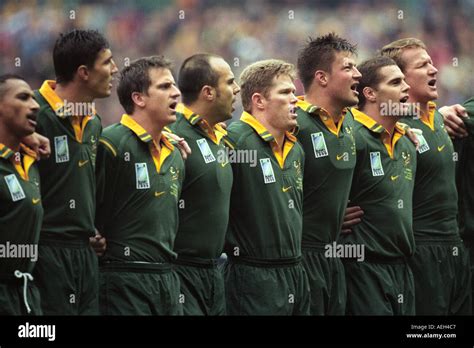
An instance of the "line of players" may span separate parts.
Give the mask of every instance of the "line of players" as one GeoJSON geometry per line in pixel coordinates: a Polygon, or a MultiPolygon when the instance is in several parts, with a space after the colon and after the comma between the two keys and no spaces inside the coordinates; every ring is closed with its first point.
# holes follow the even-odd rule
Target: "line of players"
{"type": "MultiPolygon", "coordinates": [[[[40,245],[38,261],[9,258],[0,261],[0,314],[95,315],[345,315],[472,314],[471,265],[458,228],[458,197],[455,178],[460,186],[460,226],[465,245],[472,249],[473,166],[468,159],[473,150],[472,122],[460,105],[435,109],[437,72],[424,44],[418,39],[400,39],[382,48],[380,54],[356,67],[356,47],[333,33],[310,40],[299,53],[297,67],[306,95],[295,98],[295,66],[275,58],[257,62],[243,69],[238,87],[229,64],[217,54],[196,54],[183,61],[176,87],[170,62],[162,56],[140,58],[121,70],[117,93],[125,112],[118,123],[103,130],[96,111],[82,115],[69,107],[109,96],[117,69],[106,39],[96,31],[74,30],[57,38],[53,53],[56,81],[47,81],[35,92],[17,75],[5,75],[0,78],[0,242],[40,245]],[[326,247],[334,242],[344,245],[364,245],[364,262],[349,258],[327,257],[326,247]],[[256,154],[257,164],[220,159],[230,150],[256,154]],[[223,128],[222,122],[229,120],[239,91],[244,111],[240,119],[223,128]],[[418,117],[403,117],[410,104],[417,104],[418,117]],[[228,256],[224,271],[217,261],[223,251],[228,256]],[[391,104],[397,106],[382,114],[381,110],[391,104]],[[456,139],[456,152],[447,131],[456,139]]],[[[464,104],[473,117],[473,99],[464,104]]]]}

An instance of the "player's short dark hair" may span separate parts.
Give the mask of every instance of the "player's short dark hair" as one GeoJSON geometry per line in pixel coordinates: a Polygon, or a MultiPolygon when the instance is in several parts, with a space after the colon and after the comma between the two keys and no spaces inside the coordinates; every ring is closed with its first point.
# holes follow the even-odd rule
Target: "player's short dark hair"
{"type": "Polygon", "coordinates": [[[304,47],[299,52],[297,60],[297,65],[299,77],[305,89],[308,90],[314,78],[314,75],[317,70],[321,70],[330,72],[332,64],[335,59],[336,52],[348,52],[352,54],[357,54],[357,46],[333,33],[329,33],[314,39],[310,38],[304,47]]]}
{"type": "Polygon", "coordinates": [[[88,30],[74,29],[64,34],[60,34],[59,38],[56,40],[53,51],[53,60],[56,78],[57,83],[67,83],[72,81],[79,66],[84,65],[89,68],[93,67],[99,53],[104,49],[109,48],[109,44],[105,37],[95,30],[88,30]]]}
{"type": "Polygon", "coordinates": [[[366,99],[363,93],[363,89],[366,87],[376,88],[381,81],[383,77],[379,74],[382,67],[388,66],[397,65],[395,61],[389,57],[381,56],[377,56],[377,57],[367,60],[362,63],[358,65],[358,69],[362,76],[357,87],[357,91],[359,92],[359,100],[358,107],[363,108],[366,103],[366,99]]]}
{"type": "Polygon", "coordinates": [[[178,79],[178,86],[182,94],[182,100],[184,104],[189,104],[197,100],[201,90],[206,85],[213,87],[217,87],[219,76],[217,72],[215,72],[210,63],[211,58],[221,58],[220,56],[211,54],[203,53],[205,54],[196,54],[185,59],[180,68],[178,79]]]}
{"type": "Polygon", "coordinates": [[[5,87],[7,81],[12,79],[16,79],[25,81],[24,78],[19,75],[8,73],[6,74],[0,75],[0,100],[4,98],[3,97],[5,93],[8,90],[5,87]]]}
{"type": "Polygon", "coordinates": [[[171,62],[163,56],[151,56],[149,57],[144,57],[131,62],[129,66],[126,67],[121,71],[119,83],[117,88],[117,92],[120,103],[124,109],[128,114],[132,114],[134,110],[134,103],[132,99],[132,93],[136,92],[148,94],[147,93],[151,83],[149,72],[152,68],[161,69],[166,69],[171,70],[172,68],[171,62]]]}

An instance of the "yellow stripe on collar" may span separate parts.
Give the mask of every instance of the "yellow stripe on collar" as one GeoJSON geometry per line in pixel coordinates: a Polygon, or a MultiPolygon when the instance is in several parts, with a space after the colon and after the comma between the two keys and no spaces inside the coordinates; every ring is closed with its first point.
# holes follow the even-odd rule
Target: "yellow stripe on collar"
{"type": "Polygon", "coordinates": [[[174,147],[169,141],[164,134],[161,134],[160,142],[161,146],[161,152],[158,146],[149,133],[134,119],[130,116],[126,114],[123,114],[120,123],[134,132],[142,142],[149,143],[150,152],[156,167],[157,172],[159,173],[162,165],[167,157],[170,156],[174,149],[174,147]]]}
{"type": "Polygon", "coordinates": [[[63,113],[58,113],[64,106],[64,101],[56,94],[54,90],[56,87],[56,82],[53,80],[45,80],[39,90],[39,92],[45,99],[51,107],[56,114],[61,118],[65,118],[67,116],[63,113]]]}
{"type": "Polygon", "coordinates": [[[83,133],[86,126],[89,121],[92,120],[96,113],[94,109],[91,115],[75,115],[71,113],[65,108],[64,101],[58,96],[54,90],[56,87],[56,82],[53,80],[46,80],[39,89],[39,93],[43,96],[58,117],[63,119],[69,116],[73,129],[74,129],[75,137],[78,142],[82,142],[83,133]]]}
{"type": "Polygon", "coordinates": [[[297,140],[293,134],[289,132],[285,132],[285,137],[283,147],[283,151],[280,151],[280,147],[271,133],[254,117],[250,114],[244,111],[240,119],[241,121],[246,123],[254,129],[264,141],[269,142],[275,157],[282,169],[284,166],[285,160],[291,150],[294,146],[297,140]]]}
{"type": "Polygon", "coordinates": [[[395,146],[398,141],[405,134],[405,130],[402,125],[396,124],[394,130],[393,136],[381,125],[379,124],[369,116],[357,109],[353,108],[352,107],[351,112],[354,116],[354,119],[358,122],[364,125],[366,128],[375,133],[381,134],[381,139],[391,159],[393,159],[395,146]]]}
{"type": "Polygon", "coordinates": [[[33,163],[37,160],[37,156],[35,152],[24,144],[20,144],[20,153],[24,156],[17,158],[17,155],[13,156],[16,152],[9,148],[4,144],[0,143],[0,157],[6,159],[10,159],[15,169],[20,176],[24,180],[29,180],[29,170],[33,163]]]}
{"type": "Polygon", "coordinates": [[[304,100],[304,96],[298,96],[298,101],[295,105],[300,108],[304,111],[310,114],[318,115],[329,131],[337,136],[338,136],[341,129],[344,121],[345,115],[348,110],[344,109],[337,125],[335,124],[334,120],[325,109],[318,106],[313,105],[308,102],[304,100]]]}
{"type": "Polygon", "coordinates": [[[274,138],[272,134],[254,117],[250,114],[244,111],[241,116],[240,120],[245,123],[252,127],[259,135],[264,141],[269,142],[273,140],[274,140],[274,138]]]}
{"type": "Polygon", "coordinates": [[[152,136],[139,124],[130,116],[126,114],[123,114],[120,123],[131,130],[138,136],[140,140],[147,143],[152,141],[152,136]]]}
{"type": "Polygon", "coordinates": [[[215,144],[219,144],[222,138],[227,135],[227,131],[218,124],[217,124],[212,128],[206,120],[200,115],[195,113],[184,105],[185,104],[180,103],[177,107],[177,112],[181,113],[188,122],[192,125],[199,125],[201,128],[215,144]]]}

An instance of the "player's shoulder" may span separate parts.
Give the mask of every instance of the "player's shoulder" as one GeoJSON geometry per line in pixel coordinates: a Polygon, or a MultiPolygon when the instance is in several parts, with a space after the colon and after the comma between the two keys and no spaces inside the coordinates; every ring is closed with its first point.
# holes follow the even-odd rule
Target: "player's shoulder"
{"type": "Polygon", "coordinates": [[[233,144],[237,147],[244,144],[248,141],[253,138],[254,135],[257,135],[253,128],[246,123],[240,120],[238,120],[231,123],[227,128],[227,134],[226,138],[233,144]]]}
{"type": "Polygon", "coordinates": [[[197,133],[195,129],[193,128],[197,126],[197,125],[194,126],[190,124],[182,114],[178,113],[177,112],[177,116],[176,121],[166,127],[168,129],[173,133],[177,135],[186,139],[187,138],[192,138],[197,137],[197,133]]]}
{"type": "Polygon", "coordinates": [[[122,152],[124,147],[129,143],[131,138],[133,137],[133,133],[126,127],[119,123],[110,125],[103,130],[100,138],[100,142],[109,150],[115,155],[119,152],[122,152]]]}

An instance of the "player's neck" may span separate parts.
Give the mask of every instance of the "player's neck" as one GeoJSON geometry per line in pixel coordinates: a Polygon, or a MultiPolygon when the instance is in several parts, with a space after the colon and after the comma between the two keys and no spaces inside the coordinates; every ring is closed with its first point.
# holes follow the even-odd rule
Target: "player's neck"
{"type": "Polygon", "coordinates": [[[144,112],[138,111],[136,111],[131,115],[135,121],[136,122],[148,133],[157,144],[159,144],[164,126],[159,124],[144,112]]]}
{"type": "Polygon", "coordinates": [[[267,120],[263,113],[258,113],[255,115],[253,115],[265,128],[275,139],[279,147],[282,151],[285,135],[286,130],[280,129],[272,126],[267,120]]]}
{"type": "Polygon", "coordinates": [[[207,106],[202,104],[203,103],[196,102],[198,103],[192,103],[188,105],[185,104],[186,107],[194,113],[197,114],[208,123],[211,128],[213,128],[216,123],[217,123],[214,118],[212,114],[207,106]]]}
{"type": "Polygon", "coordinates": [[[420,116],[424,115],[428,115],[429,111],[429,109],[428,102],[422,103],[414,101],[410,101],[409,99],[409,102],[416,103],[418,108],[419,108],[420,114],[420,116]]]}
{"type": "Polygon", "coordinates": [[[334,120],[335,123],[338,123],[341,118],[344,106],[338,105],[328,96],[321,93],[312,93],[305,96],[305,101],[306,101],[315,106],[319,106],[328,112],[330,117],[334,120]]]}
{"type": "Polygon", "coordinates": [[[20,147],[20,142],[21,142],[16,135],[12,134],[8,129],[8,128],[1,126],[0,129],[0,142],[9,148],[14,151],[19,151],[20,147]]]}
{"type": "Polygon", "coordinates": [[[94,98],[88,94],[86,90],[84,90],[81,86],[73,82],[66,84],[56,84],[55,92],[61,100],[69,102],[73,102],[81,103],[88,102],[93,102],[94,98]]]}
{"type": "Polygon", "coordinates": [[[400,117],[390,116],[391,115],[383,116],[380,113],[380,105],[374,104],[366,104],[361,111],[367,115],[371,118],[376,122],[382,126],[392,135],[394,131],[395,126],[400,117]]]}

